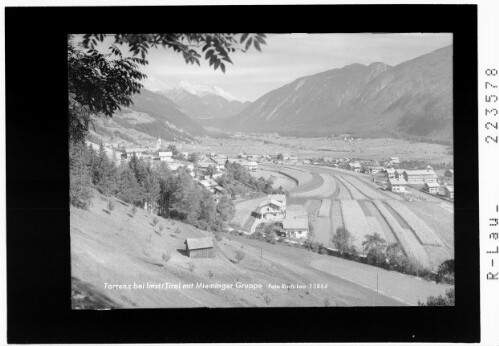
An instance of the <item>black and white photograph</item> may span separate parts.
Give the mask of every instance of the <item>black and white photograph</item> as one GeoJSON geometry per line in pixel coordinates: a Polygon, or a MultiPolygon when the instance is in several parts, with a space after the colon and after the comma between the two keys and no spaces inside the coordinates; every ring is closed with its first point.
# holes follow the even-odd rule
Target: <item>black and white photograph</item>
{"type": "Polygon", "coordinates": [[[68,34],[68,71],[71,277],[72,309],[287,307],[454,306],[453,33],[204,33],[68,34]]]}
{"type": "Polygon", "coordinates": [[[5,144],[6,287],[7,342],[52,344],[141,343],[191,344],[196,343],[473,343],[494,344],[497,274],[497,235],[499,204],[497,197],[497,111],[499,76],[496,55],[482,53],[484,45],[494,46],[495,31],[484,30],[481,23],[494,23],[499,7],[470,4],[309,4],[264,0],[231,4],[224,0],[130,4],[105,2],[101,4],[62,4],[55,0],[45,7],[10,4],[5,7],[5,69],[5,143],[0,141],[0,157],[5,144]]]}

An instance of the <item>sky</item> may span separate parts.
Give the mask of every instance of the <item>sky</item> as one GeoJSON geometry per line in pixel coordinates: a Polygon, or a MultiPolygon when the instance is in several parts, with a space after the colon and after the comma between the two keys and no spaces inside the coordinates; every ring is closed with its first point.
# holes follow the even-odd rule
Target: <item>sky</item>
{"type": "Polygon", "coordinates": [[[232,54],[231,58],[234,64],[227,64],[225,74],[220,70],[214,71],[205,60],[201,60],[201,66],[186,64],[180,54],[162,48],[151,50],[148,56],[149,65],[143,69],[149,78],[143,83],[146,88],[160,90],[175,85],[184,80],[194,84],[216,85],[243,101],[253,101],[268,92],[291,82],[301,77],[357,63],[368,65],[374,62],[381,62],[394,66],[403,62],[452,44],[452,34],[444,33],[411,33],[409,34],[267,34],[267,44],[262,46],[262,53],[252,47],[247,53],[237,52],[232,54]]]}

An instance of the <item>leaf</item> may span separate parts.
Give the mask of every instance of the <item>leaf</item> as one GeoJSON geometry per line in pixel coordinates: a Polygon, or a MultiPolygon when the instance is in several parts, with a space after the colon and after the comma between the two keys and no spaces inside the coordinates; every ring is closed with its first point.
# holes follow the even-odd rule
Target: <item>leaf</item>
{"type": "Polygon", "coordinates": [[[225,72],[225,66],[222,62],[220,66],[222,71],[224,74],[225,72]]]}
{"type": "Polygon", "coordinates": [[[255,36],[255,40],[256,40],[262,44],[265,44],[266,43],[264,39],[260,36],[258,35],[259,36],[255,36]]]}
{"type": "Polygon", "coordinates": [[[260,43],[256,40],[254,40],[254,45],[257,50],[261,52],[260,43]]]}
{"type": "Polygon", "coordinates": [[[240,43],[243,43],[246,39],[248,37],[249,33],[246,33],[242,34],[240,41],[240,43]]]}
{"type": "Polygon", "coordinates": [[[246,44],[245,49],[246,52],[250,46],[252,42],[252,38],[249,38],[249,39],[246,44]]]}

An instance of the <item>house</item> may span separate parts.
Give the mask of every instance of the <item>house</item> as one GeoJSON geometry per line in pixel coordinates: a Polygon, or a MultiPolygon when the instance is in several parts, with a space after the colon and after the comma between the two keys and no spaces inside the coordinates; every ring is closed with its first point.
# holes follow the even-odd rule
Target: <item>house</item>
{"type": "Polygon", "coordinates": [[[395,169],[394,176],[395,179],[402,180],[400,179],[405,179],[404,174],[405,170],[401,169],[395,169]]]}
{"type": "Polygon", "coordinates": [[[270,201],[265,201],[259,204],[259,205],[256,209],[251,215],[257,219],[268,221],[282,221],[284,217],[284,212],[282,209],[282,205],[274,200],[268,200],[270,201]]]}
{"type": "Polygon", "coordinates": [[[440,189],[440,185],[436,182],[426,182],[424,186],[424,190],[431,194],[438,194],[438,193],[440,189]]]}
{"type": "Polygon", "coordinates": [[[390,157],[390,164],[400,164],[400,161],[398,157],[390,157]]]}
{"type": "Polygon", "coordinates": [[[194,258],[215,258],[214,245],[212,238],[208,237],[203,238],[186,238],[184,243],[186,247],[186,252],[189,257],[194,258]]]}
{"type": "Polygon", "coordinates": [[[214,180],[206,177],[203,177],[205,178],[199,180],[198,183],[212,193],[215,193],[216,190],[215,187],[219,186],[214,180]]]}
{"type": "Polygon", "coordinates": [[[404,175],[404,179],[406,180],[408,184],[423,184],[429,182],[436,182],[436,177],[437,177],[433,170],[428,169],[426,170],[405,170],[403,174],[404,175]]]}
{"type": "Polygon", "coordinates": [[[131,148],[129,149],[125,149],[125,157],[123,158],[131,158],[134,154],[139,159],[146,150],[145,148],[131,148]]]}
{"type": "Polygon", "coordinates": [[[450,185],[448,185],[444,187],[444,192],[445,196],[451,199],[454,199],[454,186],[450,185]]]}
{"type": "Polygon", "coordinates": [[[251,161],[243,161],[241,164],[245,167],[249,168],[247,169],[254,172],[256,171],[258,166],[257,162],[251,161]]]}
{"type": "Polygon", "coordinates": [[[252,214],[255,218],[268,221],[280,221],[284,218],[286,211],[286,196],[282,194],[275,194],[273,195],[268,195],[266,201],[261,202],[254,212],[252,214]]]}
{"type": "Polygon", "coordinates": [[[400,180],[392,178],[389,178],[388,181],[388,189],[393,192],[397,193],[401,193],[405,192],[405,187],[407,183],[406,184],[405,180],[400,180]]]}
{"type": "Polygon", "coordinates": [[[222,171],[225,170],[225,163],[227,162],[227,158],[226,157],[224,158],[211,158],[211,160],[215,165],[215,166],[218,171],[222,171]]]}
{"type": "Polygon", "coordinates": [[[286,211],[286,205],[287,199],[285,194],[270,194],[268,195],[267,196],[268,200],[272,199],[277,201],[281,203],[283,211],[286,211]]]}
{"type": "Polygon", "coordinates": [[[449,169],[444,172],[444,177],[447,178],[454,178],[454,174],[453,169],[449,169]]]}
{"type": "Polygon", "coordinates": [[[362,168],[361,164],[358,162],[353,162],[355,163],[351,163],[347,164],[349,165],[351,170],[356,172],[360,172],[362,168]]]}
{"type": "Polygon", "coordinates": [[[185,162],[174,160],[172,161],[165,161],[166,165],[170,170],[175,171],[182,167],[186,168],[189,172],[189,176],[190,174],[193,178],[195,175],[194,170],[194,166],[193,164],[189,162],[185,162]]]}
{"type": "Polygon", "coordinates": [[[294,217],[288,214],[283,220],[282,225],[283,223],[283,231],[286,235],[286,237],[289,237],[301,239],[306,239],[309,234],[309,230],[308,217],[294,217]]]}
{"type": "Polygon", "coordinates": [[[377,174],[383,171],[383,167],[377,166],[373,166],[375,167],[370,167],[369,169],[369,173],[373,174],[377,174]]]}
{"type": "Polygon", "coordinates": [[[172,162],[173,160],[173,153],[171,152],[159,152],[158,155],[160,161],[172,162]]]}
{"type": "Polygon", "coordinates": [[[383,171],[385,175],[388,179],[392,179],[395,178],[395,169],[391,167],[389,168],[384,169],[384,171],[383,171]]]}

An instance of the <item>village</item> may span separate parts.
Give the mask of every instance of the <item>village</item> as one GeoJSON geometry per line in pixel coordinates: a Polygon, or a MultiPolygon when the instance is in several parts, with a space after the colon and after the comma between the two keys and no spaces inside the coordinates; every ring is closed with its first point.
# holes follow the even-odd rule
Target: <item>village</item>
{"type": "MultiPolygon", "coordinates": [[[[449,202],[454,201],[453,168],[435,170],[421,161],[418,166],[411,169],[403,169],[408,164],[397,157],[390,157],[383,160],[365,160],[346,157],[341,158],[317,157],[302,159],[288,153],[280,153],[272,155],[264,154],[248,154],[244,152],[231,156],[218,152],[179,152],[173,144],[163,143],[159,137],[155,146],[125,148],[116,144],[102,144],[106,153],[118,166],[127,163],[134,155],[155,168],[164,163],[172,172],[184,167],[196,182],[212,194],[215,203],[219,202],[222,196],[229,196],[236,206],[236,214],[225,231],[256,237],[271,242],[279,241],[294,244],[303,244],[317,239],[313,230],[317,222],[317,215],[321,213],[329,215],[327,208],[335,204],[319,198],[318,205],[311,200],[303,202],[294,191],[295,188],[314,190],[307,181],[300,181],[300,177],[293,177],[293,169],[304,170],[325,167],[360,175],[369,180],[380,190],[399,196],[406,201],[423,201],[427,195],[449,202]],[[287,180],[292,183],[285,185],[284,194],[252,194],[247,196],[235,195],[230,196],[227,190],[216,182],[223,176],[228,163],[238,163],[255,177],[270,176],[277,184],[287,180]],[[288,205],[289,200],[294,203],[288,205]]],[[[197,239],[186,240],[186,248],[193,250],[210,248],[208,239],[205,247],[198,244],[197,239]]],[[[326,196],[338,195],[342,181],[338,184],[338,191],[325,191],[326,196]]],[[[95,150],[99,150],[100,144],[86,142],[95,150]]],[[[214,253],[208,252],[208,258],[214,253]]],[[[334,183],[331,188],[337,189],[334,183]]],[[[324,245],[331,243],[325,240],[324,245]]]]}

